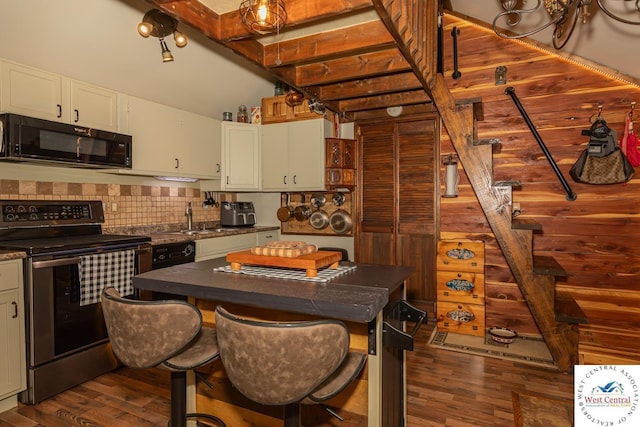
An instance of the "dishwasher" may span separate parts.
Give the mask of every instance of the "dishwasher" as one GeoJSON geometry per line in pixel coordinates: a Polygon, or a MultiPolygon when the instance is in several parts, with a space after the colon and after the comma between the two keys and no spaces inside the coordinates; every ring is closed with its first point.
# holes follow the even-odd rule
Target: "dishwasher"
{"type": "MultiPolygon", "coordinates": [[[[195,245],[194,241],[184,241],[164,244],[160,244],[152,246],[152,256],[151,269],[154,270],[195,261],[195,245]]],[[[141,291],[141,295],[142,299],[151,300],[165,300],[169,299],[178,300],[187,300],[187,297],[173,294],[153,291],[141,291]]]]}

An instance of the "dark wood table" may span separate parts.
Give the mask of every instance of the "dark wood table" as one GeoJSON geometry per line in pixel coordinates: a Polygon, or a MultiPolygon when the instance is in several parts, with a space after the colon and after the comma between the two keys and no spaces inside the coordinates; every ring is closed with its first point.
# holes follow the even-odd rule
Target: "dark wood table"
{"type": "MultiPolygon", "coordinates": [[[[363,338],[352,339],[352,343],[363,342],[362,349],[368,353],[366,387],[362,387],[364,396],[358,397],[366,402],[367,414],[359,414],[369,427],[394,427],[403,425],[406,401],[406,391],[404,383],[404,350],[393,343],[398,341],[388,339],[391,329],[402,331],[404,322],[398,314],[398,307],[405,299],[404,282],[412,272],[411,267],[342,263],[356,268],[326,282],[275,279],[239,273],[217,272],[213,269],[228,265],[224,258],[184,264],[143,273],[133,278],[133,284],[136,288],[191,297],[198,301],[205,300],[204,309],[208,311],[206,301],[212,301],[216,304],[226,303],[269,311],[273,313],[296,314],[321,318],[330,318],[342,320],[362,331],[363,338]]],[[[242,415],[226,414],[234,426],[244,425],[242,415]]],[[[192,400],[195,396],[195,387],[190,393],[192,400]]],[[[211,315],[203,312],[206,321],[211,315]]],[[[198,395],[198,407],[203,397],[198,395]]],[[[199,406],[198,411],[207,411],[199,406]]]]}

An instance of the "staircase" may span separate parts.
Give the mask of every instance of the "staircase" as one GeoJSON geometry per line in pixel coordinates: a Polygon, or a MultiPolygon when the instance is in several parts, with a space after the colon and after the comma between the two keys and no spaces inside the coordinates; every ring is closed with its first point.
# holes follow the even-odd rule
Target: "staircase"
{"type": "Polygon", "coordinates": [[[512,219],[512,187],[520,185],[517,181],[497,182],[493,180],[493,146],[498,140],[477,140],[476,122],[483,119],[481,100],[477,99],[456,102],[448,88],[442,74],[436,72],[437,52],[435,45],[437,38],[437,2],[415,2],[411,0],[373,0],[373,4],[387,28],[399,45],[404,56],[438,110],[460,160],[492,230],[522,294],[559,370],[569,372],[578,361],[579,323],[586,323],[586,318],[569,293],[556,292],[556,278],[567,274],[553,258],[533,255],[533,233],[541,230],[539,225],[526,221],[512,219]],[[419,29],[417,36],[413,29],[419,29]]]}
{"type": "Polygon", "coordinates": [[[478,140],[475,135],[476,121],[482,118],[481,103],[477,100],[454,102],[440,75],[432,89],[433,98],[447,127],[455,149],[499,245],[524,298],[558,368],[562,371],[570,371],[574,365],[578,363],[578,351],[579,331],[577,325],[586,322],[586,317],[570,294],[556,291],[556,277],[566,276],[564,269],[551,257],[535,256],[533,252],[533,234],[542,230],[540,225],[526,220],[517,220],[512,218],[512,188],[519,185],[518,181],[498,182],[492,180],[493,168],[492,145],[500,142],[493,140],[478,140]]]}

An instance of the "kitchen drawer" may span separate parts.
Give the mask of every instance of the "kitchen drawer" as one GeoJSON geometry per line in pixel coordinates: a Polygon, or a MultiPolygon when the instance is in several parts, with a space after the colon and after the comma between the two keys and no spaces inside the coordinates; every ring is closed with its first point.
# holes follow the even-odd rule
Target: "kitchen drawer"
{"type": "Polygon", "coordinates": [[[438,301],[448,301],[472,304],[484,304],[485,300],[484,289],[484,274],[476,273],[445,271],[437,271],[437,295],[438,301]]]}
{"type": "Polygon", "coordinates": [[[441,270],[461,272],[469,272],[484,273],[484,242],[472,241],[438,241],[437,269],[441,270]]]}
{"type": "Polygon", "coordinates": [[[21,260],[12,260],[10,261],[0,262],[0,291],[16,289],[20,286],[22,264],[21,260]]]}
{"type": "Polygon", "coordinates": [[[256,233],[248,233],[234,236],[227,236],[196,240],[196,262],[225,256],[229,253],[249,249],[256,246],[256,233]]]}
{"type": "Polygon", "coordinates": [[[270,231],[264,231],[255,233],[256,235],[256,246],[266,246],[266,244],[270,242],[279,240],[280,236],[279,230],[272,230],[270,231]]]}
{"type": "Polygon", "coordinates": [[[329,168],[325,170],[325,182],[327,186],[355,186],[355,169],[347,169],[329,168]]]}
{"type": "Polygon", "coordinates": [[[437,326],[438,330],[443,331],[485,337],[485,306],[482,304],[472,304],[438,301],[437,306],[437,326]]]}

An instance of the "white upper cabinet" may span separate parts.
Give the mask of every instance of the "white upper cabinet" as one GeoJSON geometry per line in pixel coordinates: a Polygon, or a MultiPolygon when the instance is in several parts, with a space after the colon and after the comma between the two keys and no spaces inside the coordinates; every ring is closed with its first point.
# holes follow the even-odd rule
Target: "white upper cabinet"
{"type": "Polygon", "coordinates": [[[236,191],[255,191],[261,189],[260,181],[261,173],[261,130],[260,125],[223,121],[221,125],[222,129],[222,167],[221,190],[236,191]]]}
{"type": "Polygon", "coordinates": [[[78,81],[53,73],[26,66],[8,61],[2,61],[2,95],[0,101],[0,108],[3,112],[7,112],[54,121],[117,132],[117,92],[112,91],[78,81]]]}
{"type": "Polygon", "coordinates": [[[296,191],[325,190],[325,137],[331,136],[329,129],[330,123],[321,118],[317,119],[262,125],[262,191],[296,191]]]}
{"type": "Polygon", "coordinates": [[[122,123],[127,123],[127,133],[133,137],[133,151],[132,156],[133,166],[131,171],[124,170],[120,172],[143,175],[209,179],[219,179],[221,170],[220,159],[220,121],[135,97],[128,97],[128,107],[125,111],[126,117],[122,119],[122,123]]]}
{"type": "Polygon", "coordinates": [[[180,156],[181,168],[195,176],[210,179],[220,179],[221,175],[221,121],[196,114],[183,112],[180,125],[180,136],[179,140],[184,149],[180,156]]]}
{"type": "Polygon", "coordinates": [[[102,130],[118,131],[117,114],[117,94],[116,92],[74,80],[71,80],[71,123],[102,130]]]}

